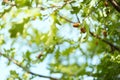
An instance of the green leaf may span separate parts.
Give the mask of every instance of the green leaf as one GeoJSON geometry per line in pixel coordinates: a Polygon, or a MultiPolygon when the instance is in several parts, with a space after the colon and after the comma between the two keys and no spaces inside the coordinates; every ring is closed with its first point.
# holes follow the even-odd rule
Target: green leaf
{"type": "Polygon", "coordinates": [[[8,31],[12,34],[10,36],[11,38],[15,38],[19,32],[21,35],[23,32],[24,27],[24,23],[17,23],[19,24],[14,24],[13,27],[8,31]]]}
{"type": "Polygon", "coordinates": [[[17,35],[22,34],[23,34],[24,26],[29,20],[29,18],[25,19],[24,18],[22,23],[14,23],[13,22],[12,27],[9,31],[10,33],[10,37],[13,38],[17,37],[17,35]]]}
{"type": "Polygon", "coordinates": [[[31,60],[30,55],[31,57],[31,52],[27,51],[25,54],[25,57],[28,61],[29,63],[31,60]]]}
{"type": "Polygon", "coordinates": [[[69,54],[71,53],[76,49],[74,47],[70,47],[60,53],[65,56],[71,55],[69,54]]]}
{"type": "Polygon", "coordinates": [[[15,0],[15,3],[17,6],[18,7],[31,6],[31,4],[30,0],[15,0]]]}
{"type": "Polygon", "coordinates": [[[73,11],[70,12],[73,14],[77,14],[80,10],[80,8],[78,7],[72,7],[73,11]]]}
{"type": "Polygon", "coordinates": [[[10,73],[12,78],[14,78],[14,79],[19,77],[19,76],[15,70],[11,70],[10,73]]]}

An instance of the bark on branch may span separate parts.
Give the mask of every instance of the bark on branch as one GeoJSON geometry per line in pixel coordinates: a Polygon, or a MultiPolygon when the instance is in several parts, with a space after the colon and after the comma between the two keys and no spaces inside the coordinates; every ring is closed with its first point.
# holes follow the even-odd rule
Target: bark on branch
{"type": "Polygon", "coordinates": [[[45,78],[48,78],[52,80],[59,80],[59,79],[48,76],[42,75],[32,72],[28,70],[26,70],[26,68],[22,66],[22,65],[17,62],[19,61],[14,60],[14,59],[4,55],[4,54],[0,52],[0,55],[6,58],[10,61],[17,65],[17,66],[21,68],[26,72],[32,75],[45,78]]]}
{"type": "Polygon", "coordinates": [[[117,2],[116,0],[108,0],[116,10],[120,13],[120,6],[117,2]]]}
{"type": "Polygon", "coordinates": [[[105,40],[91,32],[92,31],[89,31],[92,36],[102,41],[107,44],[112,48],[110,49],[116,50],[120,52],[120,48],[117,46],[116,46],[110,42],[106,40],[105,40]]]}
{"type": "MultiPolygon", "coordinates": [[[[110,46],[112,50],[113,49],[116,50],[120,52],[120,47],[117,46],[106,40],[105,40],[91,32],[92,31],[89,31],[92,36],[102,41],[110,46]]],[[[62,15],[59,15],[60,17],[69,22],[73,23],[73,21],[70,21],[70,20],[66,18],[61,16],[62,15]]]]}

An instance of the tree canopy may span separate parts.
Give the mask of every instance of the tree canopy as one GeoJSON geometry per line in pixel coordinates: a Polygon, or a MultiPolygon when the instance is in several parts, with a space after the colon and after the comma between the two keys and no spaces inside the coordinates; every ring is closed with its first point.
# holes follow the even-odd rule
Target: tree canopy
{"type": "MultiPolygon", "coordinates": [[[[4,62],[8,67],[13,65],[14,67],[8,71],[9,74],[3,76],[7,76],[5,80],[36,80],[36,77],[48,79],[53,80],[107,80],[120,80],[120,0],[2,0],[0,3],[0,62],[4,62]],[[50,71],[45,74],[41,74],[38,69],[43,69],[44,65],[38,66],[43,63],[47,65],[46,70],[50,71]],[[39,71],[34,71],[33,67],[34,68],[39,71]],[[8,61],[2,61],[6,59],[8,61]],[[19,68],[20,70],[15,69],[19,68]]],[[[0,68],[0,72],[3,72],[0,68]]]]}

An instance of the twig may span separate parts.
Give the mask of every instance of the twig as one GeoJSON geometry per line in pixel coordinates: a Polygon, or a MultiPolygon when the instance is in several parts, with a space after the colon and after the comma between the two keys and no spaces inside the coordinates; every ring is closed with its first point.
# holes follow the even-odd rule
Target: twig
{"type": "MultiPolygon", "coordinates": [[[[120,48],[114,45],[110,42],[103,39],[98,36],[97,36],[89,30],[89,33],[96,38],[97,38],[109,45],[110,45],[110,47],[119,51],[120,51],[120,48]]],[[[120,11],[120,7],[115,0],[110,0],[108,1],[112,1],[111,2],[115,8],[117,8],[118,11],[120,11]]],[[[76,13],[76,17],[78,21],[79,22],[80,22],[79,18],[76,13]]],[[[100,0],[95,6],[96,8],[97,4],[98,4],[102,1],[100,0]]],[[[92,11],[87,15],[89,16],[92,11]]],[[[72,4],[71,5],[70,3],[71,7],[73,7],[72,4]]],[[[83,22],[85,20],[84,18],[83,22]]],[[[86,16],[86,18],[87,18],[87,17],[86,16]]]]}
{"type": "MultiPolygon", "coordinates": [[[[106,40],[105,40],[91,32],[91,31],[88,32],[94,37],[104,42],[110,46],[110,47],[115,49],[120,52],[120,47],[116,46],[110,42],[106,40]]],[[[72,21],[68,21],[68,19],[67,19],[64,17],[65,18],[61,17],[62,18],[65,20],[69,22],[74,22],[72,21]]]]}
{"type": "Polygon", "coordinates": [[[49,76],[40,75],[29,71],[27,72],[33,75],[45,78],[48,78],[54,80],[58,80],[60,79],[53,78],[49,76]]]}
{"type": "Polygon", "coordinates": [[[54,10],[53,12],[57,12],[60,8],[61,9],[69,3],[73,2],[71,1],[73,0],[69,0],[67,1],[60,7],[54,10]]]}
{"type": "Polygon", "coordinates": [[[68,19],[67,19],[61,15],[59,14],[58,13],[59,16],[68,22],[72,23],[76,23],[72,21],[68,19]]]}
{"type": "Polygon", "coordinates": [[[120,48],[117,46],[116,46],[110,42],[106,40],[103,39],[97,35],[96,35],[90,31],[89,31],[92,36],[104,42],[110,46],[110,47],[115,49],[120,52],[120,48]]]}
{"type": "Polygon", "coordinates": [[[24,67],[20,64],[19,65],[18,61],[14,60],[14,59],[4,55],[4,54],[0,52],[0,55],[4,56],[6,58],[10,61],[11,61],[19,67],[21,68],[28,73],[32,75],[39,76],[39,77],[48,78],[54,80],[59,80],[59,79],[48,76],[41,75],[30,71],[24,67]]]}
{"type": "Polygon", "coordinates": [[[120,6],[117,2],[116,0],[108,0],[116,10],[120,13],[120,6]]]}
{"type": "MultiPolygon", "coordinates": [[[[78,22],[80,23],[80,20],[77,14],[78,13],[75,14],[78,22]]],[[[73,6],[70,2],[70,5],[73,9],[73,6]]]]}

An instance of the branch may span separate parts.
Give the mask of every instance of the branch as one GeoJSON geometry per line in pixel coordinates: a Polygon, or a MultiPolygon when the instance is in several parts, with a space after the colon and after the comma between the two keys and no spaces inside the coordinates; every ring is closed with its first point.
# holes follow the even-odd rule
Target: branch
{"type": "Polygon", "coordinates": [[[58,14],[60,17],[68,22],[72,23],[76,23],[72,21],[68,19],[67,19],[61,15],[59,14],[58,14]]]}
{"type": "Polygon", "coordinates": [[[97,35],[96,35],[90,31],[89,31],[92,36],[104,42],[110,46],[111,48],[116,50],[120,52],[120,48],[117,46],[116,46],[110,42],[106,40],[103,39],[97,35]]]}
{"type": "Polygon", "coordinates": [[[120,13],[120,6],[117,2],[116,0],[108,0],[116,10],[120,13]]]}
{"type": "MultiPolygon", "coordinates": [[[[91,31],[88,32],[94,37],[102,41],[107,44],[113,49],[114,49],[120,52],[120,47],[116,46],[110,42],[106,40],[105,40],[91,32],[91,31]]],[[[70,22],[74,22],[72,21],[68,21],[69,20],[64,17],[60,17],[67,21],[70,22]]]]}
{"type": "Polygon", "coordinates": [[[11,61],[19,67],[21,68],[28,73],[32,75],[39,76],[39,77],[48,78],[54,80],[59,80],[59,79],[48,76],[44,76],[44,75],[37,74],[28,70],[20,64],[19,65],[18,61],[14,60],[14,59],[4,55],[4,54],[0,52],[0,55],[4,56],[6,58],[10,61],[11,61]]]}
{"type": "Polygon", "coordinates": [[[29,71],[27,72],[33,75],[45,78],[48,78],[54,80],[59,80],[59,79],[48,76],[40,75],[29,71]]]}
{"type": "MultiPolygon", "coordinates": [[[[92,36],[101,40],[110,46],[112,50],[115,49],[119,51],[120,51],[120,48],[114,45],[110,42],[101,38],[102,37],[97,36],[93,33],[90,31],[89,32],[92,36]]],[[[115,0],[109,0],[116,9],[120,12],[120,7],[115,0]]],[[[79,22],[80,22],[79,18],[76,13],[76,17],[78,21],[79,22]]],[[[101,0],[95,5],[95,8],[100,1],[101,3],[101,0]]],[[[73,7],[72,4],[71,5],[70,3],[71,7],[73,7]]],[[[84,18],[83,22],[85,20],[84,18]]],[[[91,12],[88,14],[89,15],[91,12]]]]}
{"type": "MultiPolygon", "coordinates": [[[[80,23],[80,20],[77,14],[78,13],[75,14],[78,22],[80,23]]],[[[73,10],[73,6],[70,2],[70,6],[72,7],[73,10]]]]}

